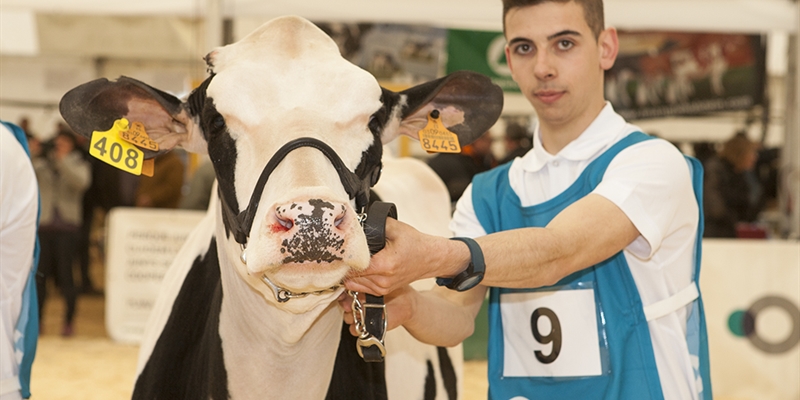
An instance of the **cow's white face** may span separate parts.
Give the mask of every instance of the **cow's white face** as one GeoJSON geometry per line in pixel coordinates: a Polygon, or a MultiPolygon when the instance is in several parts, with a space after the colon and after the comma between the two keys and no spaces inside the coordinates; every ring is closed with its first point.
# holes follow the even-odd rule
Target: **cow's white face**
{"type": "MultiPolygon", "coordinates": [[[[295,292],[312,292],[338,285],[347,274],[367,268],[369,251],[351,199],[331,161],[318,149],[304,146],[288,153],[272,172],[262,190],[256,188],[266,164],[284,144],[300,137],[314,138],[328,145],[343,163],[346,174],[354,174],[368,186],[376,181],[383,146],[401,133],[417,139],[419,131],[425,127],[432,110],[437,109],[441,124],[457,135],[462,145],[472,142],[492,126],[502,111],[502,91],[485,76],[469,72],[460,72],[395,93],[380,87],[372,76],[342,58],[335,43],[311,23],[299,17],[283,17],[270,21],[237,43],[214,50],[206,58],[212,75],[183,101],[139,81],[124,76],[113,82],[103,78],[80,85],[64,95],[59,108],[63,117],[76,132],[91,138],[92,131],[107,131],[119,117],[144,124],[147,134],[161,146],[158,152],[143,150],[148,159],[179,145],[191,152],[209,153],[218,179],[221,211],[216,233],[222,268],[235,268],[238,274],[269,301],[276,302],[271,289],[260,279],[264,276],[277,285],[295,292]],[[243,210],[256,210],[251,227],[237,230],[236,218],[243,210]],[[246,264],[240,260],[240,243],[246,243],[246,264]],[[258,203],[248,207],[255,192],[258,203]]],[[[299,313],[333,299],[335,294],[283,304],[288,310],[299,313]]]]}
{"type": "MultiPolygon", "coordinates": [[[[266,24],[239,42],[212,52],[206,59],[214,75],[207,87],[203,115],[217,113],[224,118],[226,129],[214,132],[201,121],[221,185],[233,184],[222,189],[233,191],[240,212],[248,205],[257,182],[267,163],[280,147],[293,139],[308,137],[319,139],[331,147],[350,171],[355,171],[370,146],[380,146],[380,136],[369,129],[370,119],[381,107],[381,88],[373,76],[342,58],[335,43],[313,24],[298,18],[280,18],[266,24]],[[232,141],[236,154],[215,156],[215,141],[232,141]],[[230,138],[214,138],[215,134],[230,138]]],[[[349,271],[366,269],[369,259],[365,237],[356,217],[354,206],[330,161],[318,150],[304,146],[287,154],[267,180],[249,236],[246,253],[247,265],[236,259],[234,263],[242,276],[255,287],[272,297],[272,293],[260,279],[263,274],[279,286],[298,292],[316,291],[337,285],[349,271]]],[[[238,250],[238,245],[231,239],[229,244],[238,250]]]]}

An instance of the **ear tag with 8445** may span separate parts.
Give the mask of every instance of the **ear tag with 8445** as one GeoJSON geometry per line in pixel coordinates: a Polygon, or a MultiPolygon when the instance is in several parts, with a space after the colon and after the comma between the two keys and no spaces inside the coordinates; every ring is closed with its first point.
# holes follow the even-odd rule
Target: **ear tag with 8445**
{"type": "Polygon", "coordinates": [[[461,147],[457,135],[446,128],[443,124],[440,118],[440,111],[434,109],[428,116],[428,120],[427,125],[423,129],[419,131],[419,141],[421,148],[429,153],[461,153],[461,147]]]}

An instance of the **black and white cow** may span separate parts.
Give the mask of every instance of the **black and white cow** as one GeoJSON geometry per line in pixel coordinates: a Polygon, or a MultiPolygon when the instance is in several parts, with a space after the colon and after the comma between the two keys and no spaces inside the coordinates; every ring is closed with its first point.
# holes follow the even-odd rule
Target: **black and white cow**
{"type": "MultiPolygon", "coordinates": [[[[89,137],[93,131],[107,131],[118,118],[141,122],[160,150],[145,151],[147,158],[179,146],[191,152],[208,153],[216,171],[218,189],[205,218],[187,240],[167,274],[143,340],[133,398],[140,399],[318,399],[421,398],[454,399],[460,397],[461,349],[439,349],[414,342],[401,328],[388,332],[386,363],[366,363],[356,355],[354,339],[342,324],[342,312],[336,302],[344,276],[367,268],[370,252],[355,209],[364,202],[364,190],[376,181],[381,169],[382,145],[402,134],[416,138],[431,112],[437,109],[442,122],[466,144],[483,133],[498,119],[502,106],[502,92],[483,75],[461,72],[396,93],[380,87],[374,77],[342,58],[334,42],[313,24],[297,16],[274,19],[235,44],[216,49],[205,58],[211,75],[183,101],[134,79],[96,80],[73,89],[61,99],[61,114],[75,131],[89,137]],[[288,301],[278,301],[277,290],[299,294],[288,301]]],[[[421,162],[387,160],[389,175],[419,174],[405,183],[429,182],[432,192],[443,193],[444,187],[421,162]]],[[[414,213],[426,196],[414,196],[401,186],[394,187],[390,175],[381,182],[386,201],[397,202],[401,215],[414,213]],[[405,200],[391,197],[405,193],[405,200]]]]}

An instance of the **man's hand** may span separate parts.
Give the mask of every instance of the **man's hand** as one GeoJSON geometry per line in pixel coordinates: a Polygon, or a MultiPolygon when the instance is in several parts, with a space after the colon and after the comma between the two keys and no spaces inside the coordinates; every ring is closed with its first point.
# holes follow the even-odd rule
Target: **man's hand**
{"type": "MultiPolygon", "coordinates": [[[[386,308],[387,330],[391,330],[405,323],[413,314],[413,298],[417,293],[414,289],[409,286],[405,286],[397,290],[384,297],[384,303],[386,308]]],[[[338,301],[344,312],[344,322],[350,325],[349,331],[354,336],[358,337],[359,335],[355,328],[352,307],[353,299],[349,292],[346,291],[339,296],[338,301]]],[[[359,299],[363,304],[365,301],[365,295],[359,292],[359,299]]]]}
{"type": "Polygon", "coordinates": [[[389,218],[386,223],[386,245],[384,249],[372,256],[369,268],[345,280],[345,287],[349,290],[369,293],[380,296],[388,294],[420,279],[440,276],[445,277],[453,276],[465,268],[470,259],[468,248],[460,243],[451,241],[446,238],[423,234],[409,225],[389,218]]]}

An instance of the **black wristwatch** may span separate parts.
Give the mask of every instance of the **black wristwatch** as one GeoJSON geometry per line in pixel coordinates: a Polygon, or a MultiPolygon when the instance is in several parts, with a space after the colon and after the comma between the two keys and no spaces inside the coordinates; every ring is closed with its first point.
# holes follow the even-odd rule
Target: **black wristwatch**
{"type": "Polygon", "coordinates": [[[484,276],[485,270],[485,264],[483,254],[481,249],[475,240],[465,237],[454,237],[450,240],[457,240],[463,242],[468,246],[471,256],[471,261],[466,269],[452,278],[436,278],[436,283],[440,286],[445,286],[452,290],[461,291],[465,291],[472,288],[481,282],[484,276]]]}

